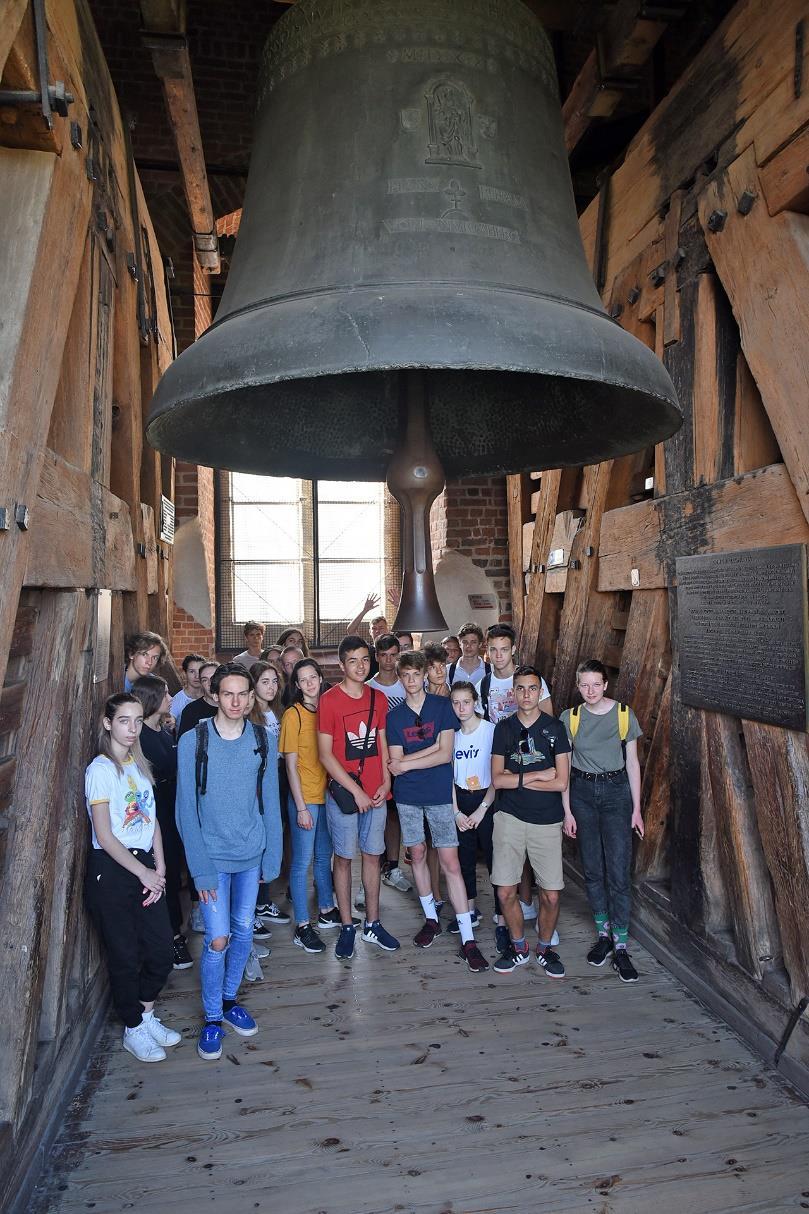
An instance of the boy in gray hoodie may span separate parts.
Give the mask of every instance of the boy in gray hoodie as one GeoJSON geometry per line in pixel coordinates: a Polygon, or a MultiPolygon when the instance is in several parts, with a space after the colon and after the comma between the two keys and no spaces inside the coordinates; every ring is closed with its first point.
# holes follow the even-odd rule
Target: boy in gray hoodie
{"type": "Polygon", "coordinates": [[[259,879],[270,882],[279,874],[282,850],[282,831],[279,801],[276,740],[266,728],[246,720],[254,701],[253,677],[240,665],[232,663],[218,667],[211,680],[210,691],[217,704],[217,713],[181,737],[178,746],[177,825],[184,844],[189,872],[199,893],[205,931],[200,968],[204,1021],[197,1047],[201,1059],[217,1060],[222,1054],[223,1022],[241,1036],[253,1036],[259,1029],[254,1019],[237,1001],[237,992],[251,948],[255,905],[259,879]]]}

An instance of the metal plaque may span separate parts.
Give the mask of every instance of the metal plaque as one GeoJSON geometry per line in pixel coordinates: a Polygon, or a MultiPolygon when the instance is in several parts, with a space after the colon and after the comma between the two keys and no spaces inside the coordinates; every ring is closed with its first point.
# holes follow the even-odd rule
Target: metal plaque
{"type": "Polygon", "coordinates": [[[682,702],[686,704],[793,729],[807,731],[807,557],[805,544],[677,558],[676,564],[677,588],[677,621],[682,702]]]}

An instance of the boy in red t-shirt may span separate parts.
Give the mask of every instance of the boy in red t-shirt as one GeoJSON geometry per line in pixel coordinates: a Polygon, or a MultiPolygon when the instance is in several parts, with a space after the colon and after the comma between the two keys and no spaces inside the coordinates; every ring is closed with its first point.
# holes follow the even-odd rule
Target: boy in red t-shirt
{"type": "Polygon", "coordinates": [[[318,746],[320,760],[330,777],[326,798],[326,813],[334,850],[334,886],[341,919],[341,929],[334,953],[341,960],[354,956],[355,926],[351,912],[351,864],[359,848],[362,858],[362,879],[365,891],[366,917],[361,937],[389,952],[400,948],[399,941],[385,931],[379,920],[380,857],[385,851],[386,800],[391,791],[385,730],[387,698],[375,691],[366,685],[370,667],[370,647],[360,636],[350,635],[343,639],[337,653],[343,676],[341,683],[322,694],[318,707],[318,746]],[[336,790],[345,807],[341,809],[333,795],[336,790]]]}

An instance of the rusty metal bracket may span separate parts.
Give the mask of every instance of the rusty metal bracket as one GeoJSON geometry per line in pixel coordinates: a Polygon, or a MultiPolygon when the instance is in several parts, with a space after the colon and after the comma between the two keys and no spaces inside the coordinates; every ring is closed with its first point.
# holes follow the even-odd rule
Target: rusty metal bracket
{"type": "Polygon", "coordinates": [[[63,117],[68,117],[68,108],[75,100],[74,95],[66,91],[64,82],[60,81],[49,83],[49,69],[47,53],[47,27],[45,11],[45,0],[31,0],[34,21],[39,91],[31,90],[0,90],[0,106],[11,106],[39,105],[47,129],[52,131],[54,123],[52,116],[54,112],[63,117]]]}

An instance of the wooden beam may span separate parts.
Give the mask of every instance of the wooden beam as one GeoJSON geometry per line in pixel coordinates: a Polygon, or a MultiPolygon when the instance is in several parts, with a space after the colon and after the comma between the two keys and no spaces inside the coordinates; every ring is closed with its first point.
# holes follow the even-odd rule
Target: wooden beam
{"type": "Polygon", "coordinates": [[[572,86],[563,106],[563,117],[566,147],[569,155],[589,128],[593,118],[608,118],[617,109],[627,90],[639,82],[640,69],[648,60],[667,26],[664,20],[652,20],[641,15],[644,7],[638,0],[618,0],[610,12],[604,29],[599,36],[599,48],[589,55],[572,86]]]}
{"type": "Polygon", "coordinates": [[[752,548],[771,543],[777,527],[778,543],[809,543],[809,529],[785,465],[775,464],[711,485],[707,485],[607,512],[603,519],[599,551],[599,590],[631,589],[634,584],[632,570],[637,570],[637,584],[642,588],[659,588],[672,584],[671,566],[676,556],[752,548]]]}
{"type": "Polygon", "coordinates": [[[718,830],[718,850],[720,866],[732,909],[731,921],[739,963],[756,978],[777,967],[781,959],[781,945],[772,894],[772,887],[757,826],[755,805],[745,750],[741,738],[741,723],[736,719],[720,713],[705,712],[708,751],[712,758],[708,763],[718,830]]]}
{"type": "MultiPolygon", "coordinates": [[[[757,161],[762,164],[809,122],[809,90],[805,86],[797,99],[794,94],[796,24],[806,17],[805,0],[739,0],[629,146],[626,157],[611,179],[611,211],[607,283],[649,243],[650,232],[659,225],[658,213],[674,190],[692,180],[719,147],[725,164],[754,143],[757,161]]],[[[593,244],[599,203],[594,199],[580,220],[585,248],[593,244]]],[[[809,79],[809,38],[805,38],[802,66],[804,80],[809,79]]]]}
{"type": "Polygon", "coordinates": [[[618,680],[610,693],[618,700],[632,705],[647,739],[651,739],[659,710],[661,698],[670,673],[671,661],[668,612],[668,597],[665,590],[637,590],[633,592],[627,623],[618,680]]]}
{"type": "MultiPolygon", "coordinates": [[[[13,509],[14,502],[34,507],[67,330],[79,276],[93,193],[81,159],[70,151],[57,158],[48,153],[0,150],[0,209],[5,217],[4,239],[0,248],[0,293],[5,302],[5,322],[0,331],[0,481],[3,504],[13,509]]],[[[0,668],[0,683],[5,676],[7,650],[27,562],[31,533],[12,524],[11,530],[0,532],[0,668]]]]}
{"type": "Polygon", "coordinates": [[[187,43],[182,33],[152,32],[147,25],[148,32],[143,35],[144,44],[151,50],[153,65],[161,84],[177,151],[184,191],[192,229],[195,252],[200,265],[207,271],[218,274],[221,268],[213,211],[208,182],[187,43]]]}
{"type": "Polygon", "coordinates": [[[760,182],[769,213],[774,216],[785,209],[809,214],[809,129],[802,132],[764,166],[760,169],[760,182]]]}
{"type": "Polygon", "coordinates": [[[809,940],[805,928],[806,908],[809,904],[809,833],[806,828],[806,806],[809,802],[809,759],[806,735],[761,723],[744,721],[743,728],[754,792],[757,821],[774,895],[785,965],[788,972],[793,1000],[797,1001],[809,994],[809,940]]]}
{"type": "Polygon", "coordinates": [[[536,518],[529,574],[529,587],[526,601],[523,628],[519,643],[519,652],[523,662],[532,663],[536,658],[545,590],[545,572],[534,572],[539,565],[545,563],[556,517],[562,474],[561,469],[543,471],[542,476],[539,507],[536,518]]]}
{"type": "Polygon", "coordinates": [[[809,282],[809,217],[787,211],[770,217],[760,197],[761,190],[753,152],[751,148],[706,188],[700,203],[700,216],[706,231],[706,241],[740,329],[742,348],[757,385],[804,513],[809,520],[809,444],[806,440],[809,396],[809,363],[795,352],[803,347],[809,316],[806,287],[809,282]],[[746,194],[753,195],[750,211],[740,207],[746,194]],[[722,212],[726,217],[719,225],[714,218],[722,212]]]}
{"type": "Polygon", "coordinates": [[[530,515],[529,503],[531,499],[530,484],[527,474],[517,473],[506,477],[510,584],[513,626],[519,637],[522,631],[524,620],[525,583],[522,558],[523,544],[523,527],[530,515]]]}
{"type": "Polygon", "coordinates": [[[30,524],[31,536],[25,582],[26,586],[102,588],[133,591],[137,588],[133,534],[130,512],[127,504],[93,480],[90,473],[74,467],[49,449],[45,454],[36,501],[32,510],[30,524]]]}
{"type": "Polygon", "coordinates": [[[670,831],[669,820],[671,807],[670,800],[671,714],[671,675],[668,676],[662,695],[656,723],[643,770],[641,801],[645,829],[644,837],[637,845],[635,860],[635,875],[651,880],[659,880],[668,876],[669,868],[670,831]]]}

